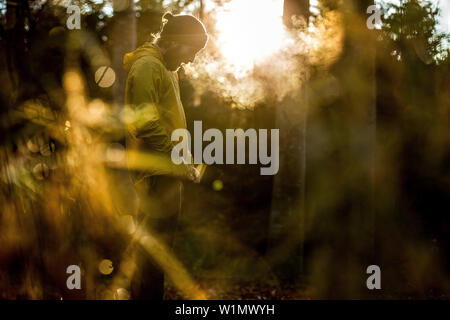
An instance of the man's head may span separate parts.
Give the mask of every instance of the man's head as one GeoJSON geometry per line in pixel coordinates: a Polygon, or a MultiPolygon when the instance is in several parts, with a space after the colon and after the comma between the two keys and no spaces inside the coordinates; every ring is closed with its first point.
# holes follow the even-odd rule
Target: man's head
{"type": "Polygon", "coordinates": [[[186,64],[191,62],[195,59],[195,55],[206,46],[208,36],[204,25],[197,19],[190,15],[173,15],[170,13],[166,13],[163,17],[164,23],[157,43],[163,50],[164,59],[169,70],[176,71],[182,64],[186,64]]]}

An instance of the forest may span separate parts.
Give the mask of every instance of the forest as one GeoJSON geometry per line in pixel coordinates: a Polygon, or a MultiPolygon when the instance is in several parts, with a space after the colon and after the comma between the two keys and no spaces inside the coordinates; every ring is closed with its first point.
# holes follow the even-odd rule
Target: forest
{"type": "MultiPolygon", "coordinates": [[[[127,168],[124,126],[130,114],[124,103],[127,74],[123,67],[123,57],[158,34],[164,12],[191,14],[200,19],[208,32],[208,43],[192,63],[184,65],[178,72],[181,98],[189,132],[195,132],[194,123],[201,120],[203,132],[216,128],[225,141],[228,129],[255,130],[268,132],[266,156],[277,162],[279,168],[266,176],[260,173],[264,166],[249,160],[207,164],[200,183],[185,182],[182,208],[172,251],[160,242],[146,248],[166,272],[165,299],[450,299],[450,120],[450,32],[440,28],[443,14],[438,1],[293,0],[0,0],[0,231],[0,299],[130,299],[130,281],[138,254],[133,245],[139,238],[140,227],[136,219],[138,202],[127,168]],[[81,267],[81,290],[72,290],[67,287],[68,267],[74,265],[81,267]],[[368,290],[368,266],[377,265],[381,271],[381,290],[368,290]]],[[[222,158],[234,151],[224,145],[222,158]]],[[[208,141],[199,139],[202,149],[208,146],[208,141]]]]}

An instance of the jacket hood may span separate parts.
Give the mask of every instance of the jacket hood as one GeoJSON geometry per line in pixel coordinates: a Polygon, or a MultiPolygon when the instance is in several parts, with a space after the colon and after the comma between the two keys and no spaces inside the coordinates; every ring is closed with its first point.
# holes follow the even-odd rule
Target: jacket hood
{"type": "Polygon", "coordinates": [[[129,71],[134,63],[136,61],[140,58],[149,55],[154,57],[161,61],[161,62],[164,66],[164,60],[162,55],[159,49],[153,44],[149,42],[147,42],[141,46],[134,51],[129,53],[125,54],[123,61],[124,68],[126,72],[130,72],[129,71]]]}

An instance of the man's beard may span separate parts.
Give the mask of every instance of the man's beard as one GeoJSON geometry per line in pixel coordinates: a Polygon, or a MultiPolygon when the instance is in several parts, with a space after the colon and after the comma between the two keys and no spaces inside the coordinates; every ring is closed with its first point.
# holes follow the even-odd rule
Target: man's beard
{"type": "Polygon", "coordinates": [[[166,63],[167,69],[170,71],[178,71],[181,65],[181,62],[177,52],[173,51],[168,51],[164,58],[166,63]]]}
{"type": "Polygon", "coordinates": [[[176,63],[171,64],[167,62],[167,69],[170,71],[174,72],[178,71],[181,65],[176,63]]]}

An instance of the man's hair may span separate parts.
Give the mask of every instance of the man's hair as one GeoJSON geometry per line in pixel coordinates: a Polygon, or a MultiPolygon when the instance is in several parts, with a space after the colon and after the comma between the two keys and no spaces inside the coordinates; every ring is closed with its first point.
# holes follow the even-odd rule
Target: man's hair
{"type": "Polygon", "coordinates": [[[158,37],[159,41],[166,42],[172,41],[181,44],[183,44],[198,48],[199,50],[205,47],[208,40],[208,36],[205,28],[202,22],[193,16],[191,15],[174,15],[167,11],[162,18],[163,22],[161,30],[158,37]]]}

